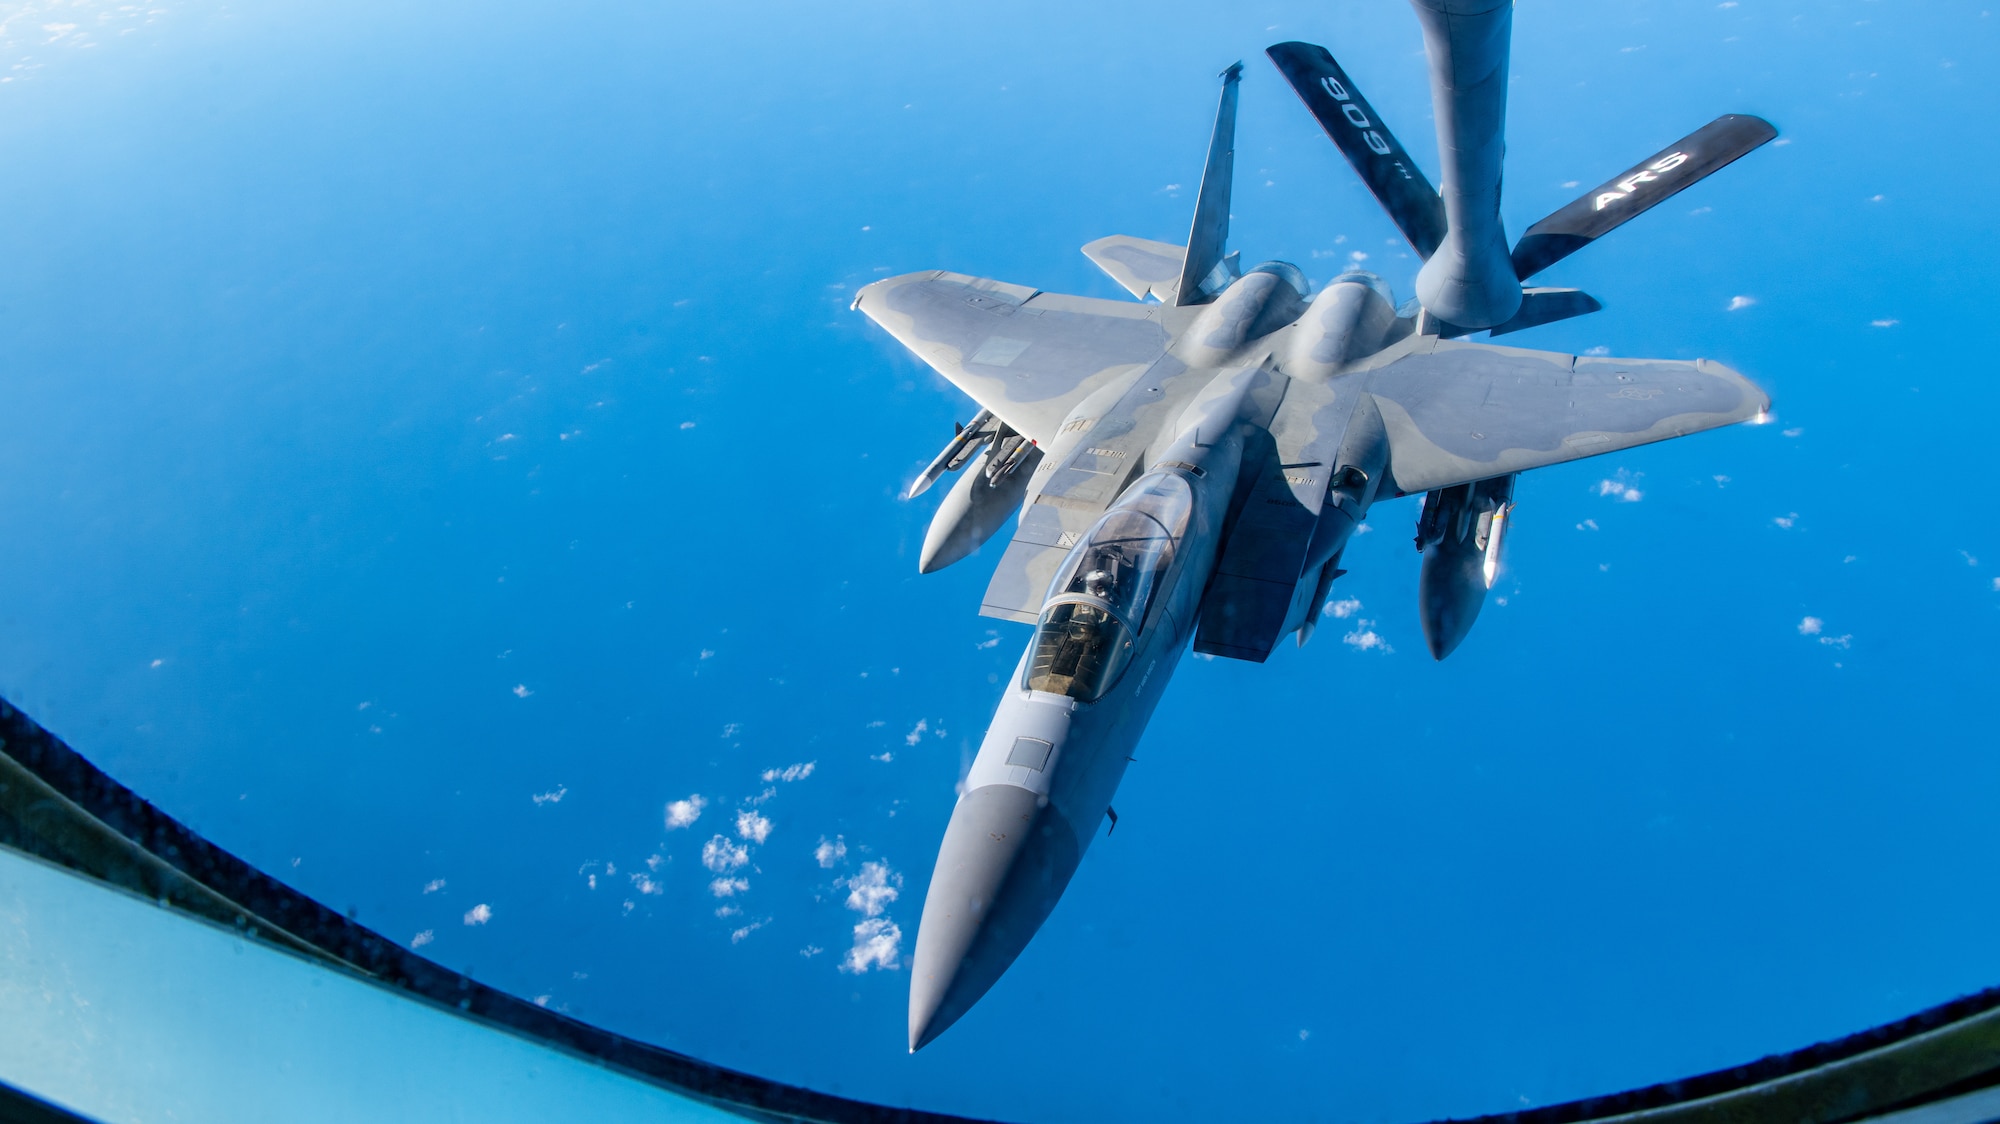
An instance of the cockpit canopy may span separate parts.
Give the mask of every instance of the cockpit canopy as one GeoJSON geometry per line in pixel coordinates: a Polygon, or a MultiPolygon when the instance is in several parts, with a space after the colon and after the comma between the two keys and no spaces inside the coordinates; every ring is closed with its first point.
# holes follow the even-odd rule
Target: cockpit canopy
{"type": "Polygon", "coordinates": [[[1184,477],[1167,471],[1143,478],[1093,527],[1064,560],[1051,584],[1024,682],[1027,689],[1067,695],[1085,702],[1096,701],[1116,683],[1131,655],[1135,638],[1146,626],[1150,606],[1192,516],[1193,496],[1184,477]]]}

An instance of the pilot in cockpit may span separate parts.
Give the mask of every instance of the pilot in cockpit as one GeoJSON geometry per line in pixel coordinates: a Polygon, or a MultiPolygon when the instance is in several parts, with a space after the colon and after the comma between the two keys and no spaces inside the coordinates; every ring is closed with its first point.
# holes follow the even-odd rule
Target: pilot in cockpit
{"type": "Polygon", "coordinates": [[[1111,596],[1112,577],[1110,573],[1103,569],[1093,569],[1085,575],[1083,592],[1087,595],[1109,601],[1111,596]]]}

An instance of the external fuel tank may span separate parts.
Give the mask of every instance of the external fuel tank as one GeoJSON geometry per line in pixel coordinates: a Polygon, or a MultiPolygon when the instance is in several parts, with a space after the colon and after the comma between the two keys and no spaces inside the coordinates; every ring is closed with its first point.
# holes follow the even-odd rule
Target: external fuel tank
{"type": "Polygon", "coordinates": [[[1420,625],[1433,658],[1441,661],[1462,642],[1476,620],[1497,572],[1506,523],[1512,504],[1515,476],[1510,475],[1461,485],[1426,494],[1418,526],[1417,547],[1424,553],[1419,582],[1420,625]]]}

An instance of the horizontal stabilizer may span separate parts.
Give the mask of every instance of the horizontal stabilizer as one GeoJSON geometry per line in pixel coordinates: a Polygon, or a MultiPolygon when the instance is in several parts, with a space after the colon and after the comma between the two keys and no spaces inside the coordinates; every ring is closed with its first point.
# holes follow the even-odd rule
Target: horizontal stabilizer
{"type": "MultiPolygon", "coordinates": [[[[1511,319],[1490,329],[1490,336],[1497,336],[1602,310],[1602,304],[1588,294],[1573,288],[1523,287],[1520,309],[1511,319]]],[[[1434,334],[1443,339],[1455,339],[1482,331],[1436,319],[1434,334]]]]}
{"type": "Polygon", "coordinates": [[[1164,303],[1171,303],[1177,290],[1186,252],[1185,247],[1122,235],[1116,235],[1095,240],[1082,247],[1082,252],[1107,275],[1136,297],[1143,299],[1149,296],[1164,303]]]}
{"type": "Polygon", "coordinates": [[[1520,311],[1508,321],[1491,329],[1490,336],[1497,336],[1541,325],[1596,312],[1602,309],[1602,303],[1588,294],[1573,288],[1545,288],[1532,287],[1524,289],[1520,311]]]}
{"type": "Polygon", "coordinates": [[[1517,277],[1523,281],[1777,136],[1776,128],[1756,116],[1726,114],[1587,193],[1530,227],[1513,249],[1512,258],[1517,277]]]}
{"type": "Polygon", "coordinates": [[[1267,54],[1330,138],[1335,142],[1422,259],[1429,259],[1446,234],[1445,211],[1438,193],[1325,47],[1299,42],[1286,42],[1267,48],[1267,54]]]}

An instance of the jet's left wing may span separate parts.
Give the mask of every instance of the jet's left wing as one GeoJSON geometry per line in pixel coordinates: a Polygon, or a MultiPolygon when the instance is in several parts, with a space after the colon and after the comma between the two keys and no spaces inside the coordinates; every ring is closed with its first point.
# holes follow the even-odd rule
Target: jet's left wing
{"type": "Polygon", "coordinates": [[[1134,376],[1163,355],[1171,337],[1157,319],[1160,306],[1042,293],[1031,288],[941,271],[925,271],[875,282],[860,290],[853,304],[943,376],[1016,431],[1046,446],[1073,407],[1090,393],[1121,378],[1134,376]]]}
{"type": "Polygon", "coordinates": [[[1769,410],[1769,396],[1737,372],[1716,362],[1583,357],[1480,344],[1413,340],[1411,348],[1370,372],[1367,387],[1380,409],[1390,442],[1390,479],[1397,494],[1412,494],[1607,453],[1752,419],[1769,410]]]}

